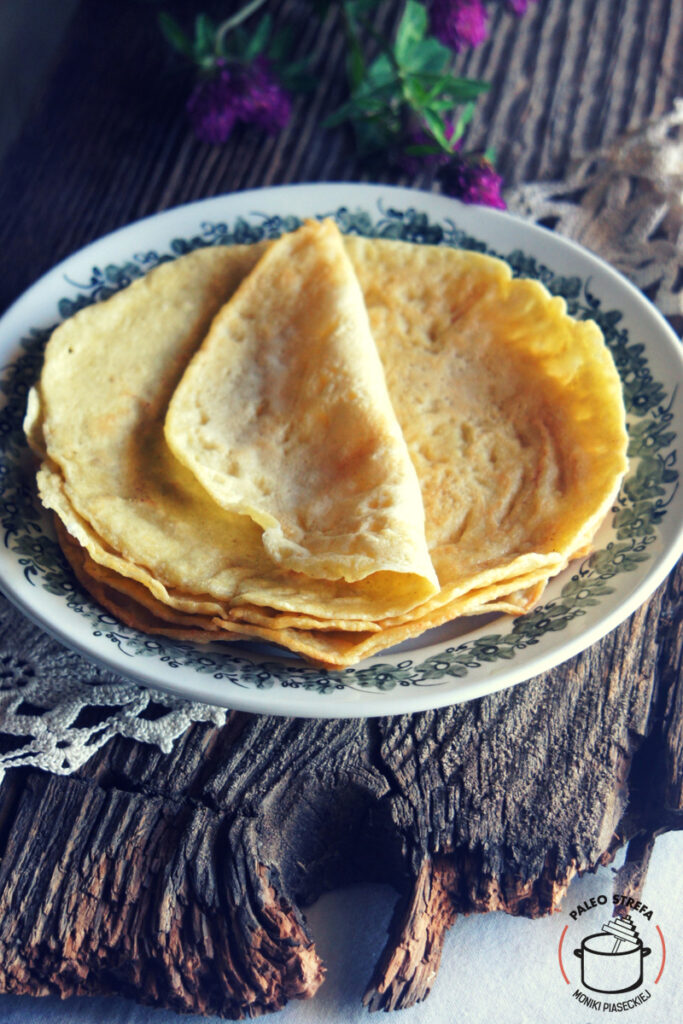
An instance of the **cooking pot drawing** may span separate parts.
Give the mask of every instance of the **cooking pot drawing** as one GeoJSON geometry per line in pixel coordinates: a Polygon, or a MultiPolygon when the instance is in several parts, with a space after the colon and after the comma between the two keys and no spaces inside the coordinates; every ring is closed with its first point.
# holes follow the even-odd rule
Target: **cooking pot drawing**
{"type": "Polygon", "coordinates": [[[613,935],[604,931],[587,936],[582,940],[580,949],[574,949],[574,955],[581,960],[581,980],[584,987],[594,991],[605,993],[620,993],[629,991],[641,985],[643,980],[643,959],[652,952],[649,948],[644,947],[640,938],[636,942],[615,940],[613,935]]]}

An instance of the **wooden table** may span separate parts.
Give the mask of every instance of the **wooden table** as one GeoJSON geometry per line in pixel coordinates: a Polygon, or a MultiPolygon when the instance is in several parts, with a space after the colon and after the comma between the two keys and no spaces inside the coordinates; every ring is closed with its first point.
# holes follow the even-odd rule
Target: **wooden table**
{"type": "MultiPolygon", "coordinates": [[[[291,996],[312,994],[322,978],[321,967],[300,910],[322,892],[352,880],[388,880],[401,894],[387,947],[380,957],[366,998],[371,1007],[405,1007],[428,993],[445,931],[459,912],[496,909],[536,916],[555,906],[573,875],[610,859],[625,842],[630,844],[618,884],[638,890],[656,833],[683,825],[680,566],[644,607],[603,641],[555,670],[503,693],[448,710],[366,721],[303,721],[233,713],[223,729],[196,724],[167,753],[122,739],[111,740],[77,775],[65,778],[28,770],[10,773],[0,790],[0,988],[4,991],[82,993],[119,991],[146,1002],[237,1017],[275,1009],[291,996]]],[[[344,97],[342,33],[334,4],[319,31],[302,3],[286,0],[278,9],[302,19],[297,50],[314,53],[320,82],[314,94],[296,100],[292,126],[274,138],[240,128],[223,148],[196,143],[182,114],[189,83],[158,39],[155,4],[100,0],[81,3],[48,88],[7,159],[0,180],[4,271],[0,279],[0,309],[67,253],[132,220],[186,201],[250,187],[313,180],[370,180],[343,130],[321,132],[317,125],[344,97]]],[[[683,10],[677,0],[541,0],[520,22],[496,8],[490,42],[458,59],[462,71],[493,82],[472,123],[469,145],[495,147],[507,183],[562,177],[569,159],[668,109],[683,78],[683,10]]],[[[378,15],[378,27],[389,25],[397,7],[387,2],[378,15]]],[[[374,180],[403,181],[374,170],[374,180]]],[[[428,188],[427,177],[408,183],[428,188]]]]}

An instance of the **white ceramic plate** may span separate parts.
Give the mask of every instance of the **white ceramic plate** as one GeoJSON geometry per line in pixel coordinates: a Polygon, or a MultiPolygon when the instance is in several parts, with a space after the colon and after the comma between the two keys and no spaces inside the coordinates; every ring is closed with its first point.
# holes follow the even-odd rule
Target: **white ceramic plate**
{"type": "Polygon", "coordinates": [[[443,196],[381,186],[320,184],[239,193],[187,205],[135,223],[88,246],[53,269],[17,301],[0,322],[0,365],[4,365],[0,417],[3,544],[0,548],[0,584],[8,597],[36,622],[82,654],[138,682],[210,703],[259,712],[322,717],[397,714],[464,701],[499,690],[553,667],[592,644],[625,619],[660,583],[683,550],[683,495],[678,487],[678,455],[683,429],[678,383],[683,379],[682,347],[668,325],[640,293],[606,264],[572,243],[503,213],[464,205],[443,196]],[[474,248],[507,258],[517,273],[542,280],[551,291],[564,296],[573,315],[593,317],[601,325],[622,377],[631,430],[631,466],[613,513],[598,535],[596,553],[550,582],[541,606],[527,616],[460,620],[343,671],[319,670],[269,648],[175,643],[124,627],[90,600],[74,582],[33,493],[31,461],[20,430],[27,390],[39,371],[43,346],[54,324],[83,305],[101,299],[165,259],[200,245],[254,241],[295,228],[301,218],[332,215],[344,231],[474,248]]]}

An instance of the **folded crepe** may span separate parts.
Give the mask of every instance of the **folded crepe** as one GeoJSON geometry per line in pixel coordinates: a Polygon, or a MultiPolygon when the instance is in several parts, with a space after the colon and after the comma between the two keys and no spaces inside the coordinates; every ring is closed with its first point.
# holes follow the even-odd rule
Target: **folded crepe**
{"type": "Polygon", "coordinates": [[[339,232],[332,221],[313,222],[274,243],[216,318],[174,392],[165,420],[165,439],[172,452],[199,480],[218,507],[247,516],[263,528],[262,544],[276,564],[316,578],[357,581],[379,571],[413,573],[439,588],[426,545],[422,498],[416,474],[386,388],[383,370],[370,329],[363,296],[339,232]]]}
{"type": "MultiPolygon", "coordinates": [[[[161,267],[104,303],[85,309],[56,329],[47,347],[41,380],[29,403],[27,434],[45,458],[37,477],[42,498],[95,561],[147,586],[157,598],[185,611],[223,615],[234,602],[250,602],[285,611],[345,619],[374,619],[407,611],[439,589],[425,540],[423,504],[417,479],[389,399],[357,282],[336,229],[314,223],[297,236],[303,251],[291,278],[292,239],[286,236],[265,254],[263,271],[257,254],[246,248],[203,250],[161,267]],[[225,312],[210,331],[212,320],[252,268],[255,282],[234,296],[237,313],[252,333],[263,330],[258,318],[262,292],[283,276],[307,310],[288,334],[273,335],[266,346],[244,341],[247,356],[236,389],[225,397],[245,431],[236,501],[219,504],[168,446],[163,430],[170,400],[200,342],[220,337],[225,312]],[[327,430],[308,418],[290,428],[290,442],[278,453],[288,409],[267,419],[269,431],[249,430],[249,419],[266,402],[302,389],[335,426],[327,430]],[[266,373],[248,370],[261,359],[266,373]]],[[[228,350],[223,364],[234,368],[234,351],[228,350]]]]}
{"type": "Polygon", "coordinates": [[[38,483],[44,503],[55,511],[72,539],[65,546],[87,588],[124,620],[150,630],[204,639],[249,637],[273,641],[323,665],[344,666],[458,616],[496,610],[521,615],[537,602],[548,579],[588,546],[615,498],[626,467],[626,435],[620,381],[597,325],[569,318],[564,303],[536,282],[514,280],[507,264],[480,254],[388,241],[340,237],[332,224],[310,225],[268,246],[206,249],[161,267],[101,306],[90,307],[57,329],[48,346],[43,374],[29,405],[26,432],[43,459],[38,483]]]}

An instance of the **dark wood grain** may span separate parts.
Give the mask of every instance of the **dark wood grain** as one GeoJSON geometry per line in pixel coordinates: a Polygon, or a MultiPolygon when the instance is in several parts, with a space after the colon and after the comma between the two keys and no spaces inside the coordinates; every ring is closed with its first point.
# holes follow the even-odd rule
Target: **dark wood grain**
{"type": "Polygon", "coordinates": [[[293,997],[313,995],[324,975],[301,911],[324,891],[356,880],[389,882],[401,894],[387,944],[369,984],[366,1001],[372,1009],[405,1007],[427,996],[439,964],[443,939],[458,914],[494,910],[537,917],[557,907],[572,877],[609,861],[623,844],[631,843],[619,891],[639,892],[654,836],[683,824],[678,762],[670,756],[682,733],[680,646],[671,652],[680,628],[680,570],[633,617],[601,642],[552,672],[493,696],[441,711],[374,720],[312,721],[233,713],[223,730],[199,724],[186,732],[169,754],[120,738],[110,742],[74,777],[58,778],[32,771],[11,774],[0,791],[0,807],[6,807],[0,862],[0,989],[10,992],[77,994],[122,992],[148,1003],[236,1018],[274,1010],[293,997]]]}
{"type": "MultiPolygon", "coordinates": [[[[353,880],[387,881],[401,894],[388,941],[367,989],[371,1009],[404,1007],[426,996],[438,966],[444,934],[460,913],[498,909],[535,916],[556,907],[573,876],[610,860],[621,846],[630,844],[619,884],[638,892],[656,834],[683,825],[683,697],[679,569],[637,613],[604,640],[560,667],[503,693],[443,711],[365,721],[325,722],[231,714],[224,729],[194,725],[168,753],[119,738],[108,743],[75,777],[58,778],[31,771],[11,772],[0,790],[0,989],[7,992],[62,993],[125,992],[144,1002],[230,1017],[253,1016],[279,1007],[291,997],[312,995],[324,976],[301,911],[322,892],[353,880]]],[[[191,81],[160,42],[153,4],[100,0],[82,3],[49,86],[7,159],[0,180],[0,240],[5,258],[0,283],[1,309],[54,263],[92,239],[140,217],[186,201],[245,188],[315,180],[381,180],[432,187],[428,176],[409,181],[360,164],[345,130],[323,131],[319,121],[344,98],[344,43],[334,3],[320,28],[300,0],[272,4],[279,18],[298,18],[297,51],[313,52],[320,85],[310,96],[297,98],[292,126],[274,138],[240,128],[223,148],[194,141],[182,110],[191,81]]],[[[494,146],[506,181],[560,178],[572,158],[667,110],[683,81],[683,6],[676,0],[540,0],[521,21],[496,8],[489,43],[458,58],[460,71],[492,82],[469,130],[469,146],[494,146]]],[[[377,16],[380,29],[390,25],[397,6],[387,2],[377,16]]],[[[182,14],[191,5],[168,3],[182,14]]]]}

